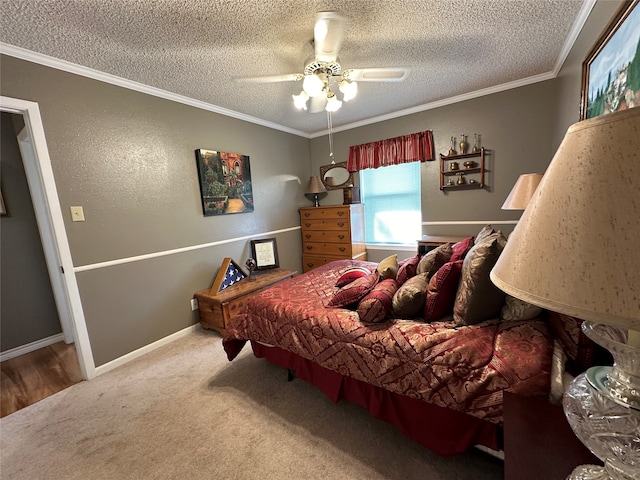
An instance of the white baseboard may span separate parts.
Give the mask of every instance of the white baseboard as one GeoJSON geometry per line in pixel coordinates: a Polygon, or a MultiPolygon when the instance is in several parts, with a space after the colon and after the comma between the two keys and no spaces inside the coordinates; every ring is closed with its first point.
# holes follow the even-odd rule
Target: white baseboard
{"type": "Polygon", "coordinates": [[[28,344],[11,349],[0,353],[0,363],[15,357],[23,355],[59,342],[64,340],[64,335],[61,333],[43,339],[32,342],[28,344]]]}
{"type": "Polygon", "coordinates": [[[196,329],[201,328],[199,323],[198,323],[191,326],[138,349],[95,368],[96,376],[106,373],[116,368],[129,362],[146,354],[171,342],[189,334],[195,331],[196,329]]]}

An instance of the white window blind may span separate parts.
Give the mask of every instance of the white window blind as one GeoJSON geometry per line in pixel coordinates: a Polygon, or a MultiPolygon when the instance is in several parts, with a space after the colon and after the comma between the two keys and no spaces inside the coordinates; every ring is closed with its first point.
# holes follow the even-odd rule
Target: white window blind
{"type": "Polygon", "coordinates": [[[367,244],[415,244],[416,240],[420,238],[422,230],[420,171],[421,161],[382,167],[374,169],[371,168],[359,171],[361,200],[365,205],[365,238],[367,244]]]}

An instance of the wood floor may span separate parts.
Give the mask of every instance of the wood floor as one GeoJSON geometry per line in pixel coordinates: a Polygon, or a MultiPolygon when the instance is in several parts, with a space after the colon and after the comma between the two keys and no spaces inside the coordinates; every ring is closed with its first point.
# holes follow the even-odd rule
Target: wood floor
{"type": "Polygon", "coordinates": [[[82,380],[81,373],[74,344],[68,345],[63,342],[57,343],[24,355],[10,359],[0,363],[1,370],[0,391],[1,396],[0,409],[0,417],[3,417],[52,395],[82,380]]]}

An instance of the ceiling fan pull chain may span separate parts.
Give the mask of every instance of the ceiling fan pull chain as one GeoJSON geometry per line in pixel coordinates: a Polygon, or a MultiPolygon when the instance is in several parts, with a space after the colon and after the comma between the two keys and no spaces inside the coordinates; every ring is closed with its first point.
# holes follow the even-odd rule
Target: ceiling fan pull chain
{"type": "Polygon", "coordinates": [[[329,139],[329,155],[331,162],[329,163],[334,164],[335,164],[334,154],[333,149],[332,125],[332,112],[328,111],[327,110],[327,115],[329,134],[328,133],[329,139]]]}

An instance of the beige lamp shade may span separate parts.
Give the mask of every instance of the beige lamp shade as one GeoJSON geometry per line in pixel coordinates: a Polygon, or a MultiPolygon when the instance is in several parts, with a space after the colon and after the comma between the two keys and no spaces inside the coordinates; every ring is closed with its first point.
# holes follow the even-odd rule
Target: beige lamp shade
{"type": "Polygon", "coordinates": [[[490,275],[495,285],[510,295],[547,309],[579,318],[640,331],[640,107],[581,121],[571,126],[490,275]]]}
{"type": "Polygon", "coordinates": [[[323,193],[327,191],[321,180],[319,176],[311,176],[309,180],[307,188],[305,194],[312,194],[323,193]]]}
{"type": "Polygon", "coordinates": [[[501,208],[504,210],[524,210],[527,206],[542,178],[542,174],[535,173],[531,174],[524,174],[519,177],[507,198],[501,208]]]}

